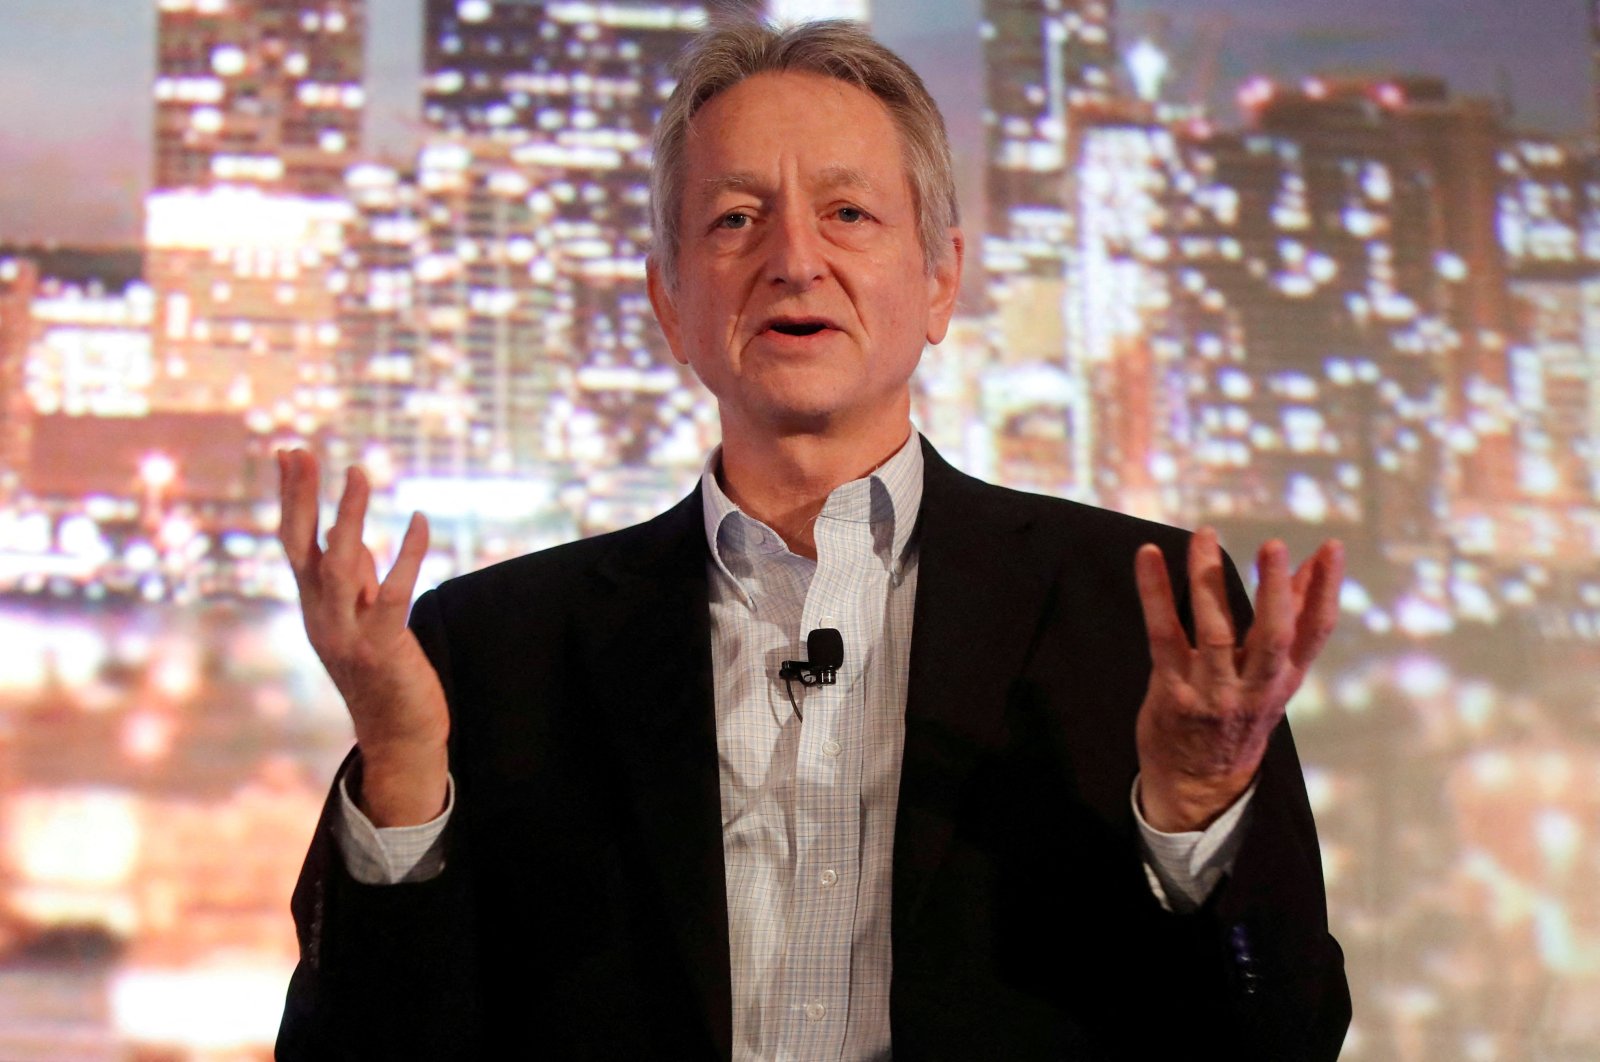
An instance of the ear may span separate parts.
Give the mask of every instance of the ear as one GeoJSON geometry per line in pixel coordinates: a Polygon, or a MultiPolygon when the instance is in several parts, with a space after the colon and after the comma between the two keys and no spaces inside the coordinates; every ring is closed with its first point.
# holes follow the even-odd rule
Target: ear
{"type": "Polygon", "coordinates": [[[964,236],[959,228],[953,226],[948,229],[947,252],[928,277],[929,306],[926,338],[928,343],[937,345],[945,336],[959,295],[961,274],[964,257],[964,236]]]}
{"type": "Polygon", "coordinates": [[[646,259],[647,289],[652,308],[674,358],[679,363],[685,365],[689,364],[681,346],[680,320],[674,297],[668,290],[655,257],[651,255],[646,259]]]}

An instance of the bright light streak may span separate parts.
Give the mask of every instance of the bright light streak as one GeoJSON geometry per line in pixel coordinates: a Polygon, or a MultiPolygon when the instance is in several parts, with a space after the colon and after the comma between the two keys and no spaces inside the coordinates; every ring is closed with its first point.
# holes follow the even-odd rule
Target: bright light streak
{"type": "Polygon", "coordinates": [[[140,478],[148,490],[158,492],[171,486],[177,478],[177,465],[171,457],[159,452],[151,452],[140,461],[140,478]]]}
{"type": "Polygon", "coordinates": [[[1126,62],[1139,96],[1147,102],[1157,102],[1162,86],[1170,69],[1170,64],[1166,53],[1147,38],[1141,38],[1128,52],[1126,62]]]}
{"type": "Polygon", "coordinates": [[[293,971],[291,964],[262,963],[250,965],[239,964],[199,966],[181,970],[132,969],[119,974],[111,984],[110,996],[113,1024],[120,1036],[129,1041],[215,1050],[272,1043],[282,1014],[284,988],[293,971]]]}
{"type": "Polygon", "coordinates": [[[24,792],[9,796],[4,807],[8,858],[29,884],[85,888],[116,886],[125,882],[132,873],[140,845],[140,829],[135,798],[126,792],[100,789],[24,792]]]}
{"type": "Polygon", "coordinates": [[[235,46],[222,46],[213,50],[211,57],[211,65],[214,72],[225,77],[236,75],[244,71],[247,64],[247,57],[243,50],[235,46]]]}
{"type": "Polygon", "coordinates": [[[322,255],[337,253],[343,246],[343,226],[354,210],[346,201],[270,194],[255,188],[221,187],[207,190],[157,193],[146,198],[146,241],[152,248],[165,249],[279,251],[290,255],[307,249],[322,255]]]}

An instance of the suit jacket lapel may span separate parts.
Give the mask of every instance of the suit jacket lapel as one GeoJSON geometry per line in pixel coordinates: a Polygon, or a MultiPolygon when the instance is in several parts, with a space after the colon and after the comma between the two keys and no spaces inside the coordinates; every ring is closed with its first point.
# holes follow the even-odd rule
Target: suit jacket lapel
{"type": "Polygon", "coordinates": [[[593,658],[583,662],[584,673],[595,677],[596,702],[603,710],[644,855],[655,879],[640,888],[659,888],[661,901],[720,1058],[730,1057],[732,1032],[728,934],[706,570],[707,554],[699,489],[683,502],[632,535],[619,538],[619,546],[600,565],[592,634],[593,658]]]}
{"type": "Polygon", "coordinates": [[[913,926],[924,896],[947,850],[966,779],[984,757],[998,752],[1006,744],[1006,697],[1028,653],[1054,575],[1032,533],[1032,519],[1013,495],[953,470],[924,439],[925,481],[918,526],[919,560],[905,723],[906,739],[899,793],[893,864],[893,931],[897,938],[913,926]]]}

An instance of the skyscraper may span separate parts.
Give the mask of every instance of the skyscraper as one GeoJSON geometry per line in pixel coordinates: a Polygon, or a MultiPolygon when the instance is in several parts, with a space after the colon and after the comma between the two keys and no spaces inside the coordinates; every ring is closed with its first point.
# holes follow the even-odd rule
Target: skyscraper
{"type": "Polygon", "coordinates": [[[345,171],[359,156],[365,100],[363,78],[366,29],[365,0],[318,0],[313,4],[280,0],[159,0],[157,20],[157,68],[154,89],[156,166],[154,187],[157,191],[246,183],[299,195],[337,194],[345,171]]]}
{"type": "Polygon", "coordinates": [[[646,294],[644,264],[649,245],[648,184],[652,133],[663,101],[673,86],[671,65],[685,44],[707,21],[706,5],[675,0],[563,0],[549,4],[520,0],[426,0],[424,120],[438,134],[519,144],[518,157],[542,170],[540,189],[554,206],[545,226],[560,274],[571,282],[575,402],[601,419],[597,437],[606,441],[606,452],[596,458],[604,464],[659,465],[665,462],[683,413],[664,400],[689,377],[673,362],[655,325],[646,294]]]}
{"type": "Polygon", "coordinates": [[[1301,87],[1252,85],[1253,129],[1226,134],[1170,129],[1152,120],[1089,115],[1080,125],[1069,308],[1070,360],[1088,391],[1090,467],[1096,468],[1095,496],[1114,506],[1189,521],[1239,525],[1249,538],[1299,524],[1314,538],[1331,525],[1357,545],[1411,557],[1438,550],[1444,514],[1439,489],[1444,458],[1442,375],[1460,342],[1445,316],[1446,292],[1466,268],[1443,242],[1436,182],[1398,117],[1405,105],[1395,85],[1312,81],[1301,87]]]}
{"type": "Polygon", "coordinates": [[[160,0],[157,30],[158,71],[155,85],[156,165],[154,189],[146,204],[147,271],[156,304],[153,337],[155,370],[149,401],[154,412],[239,414],[261,433],[281,426],[305,437],[315,432],[338,404],[332,385],[332,352],[337,329],[329,278],[351,210],[342,199],[345,170],[359,158],[364,109],[365,0],[320,0],[314,5],[278,0],[160,0]]]}
{"type": "Polygon", "coordinates": [[[533,189],[532,168],[517,162],[513,145],[479,142],[475,152],[463,143],[437,143],[422,152],[416,171],[403,172],[370,164],[352,172],[350,186],[359,215],[336,280],[340,304],[339,373],[345,408],[335,431],[338,463],[361,461],[382,485],[396,477],[468,478],[530,476],[539,466],[572,458],[570,437],[581,433],[582,419],[552,407],[571,390],[572,285],[555,267],[548,224],[556,208],[553,196],[533,189]]]}
{"type": "Polygon", "coordinates": [[[984,274],[989,302],[987,341],[994,358],[992,397],[1000,403],[997,469],[1008,481],[1087,499],[1094,495],[1087,463],[1088,431],[1082,366],[1069,361],[1068,285],[1073,263],[1076,217],[1070,188],[1078,128],[1085,117],[1115,103],[1115,45],[1112,0],[984,0],[980,34],[983,43],[986,223],[977,264],[984,274]]]}
{"type": "Polygon", "coordinates": [[[986,190],[988,220],[981,261],[993,284],[1003,287],[1014,278],[1034,278],[1053,283],[1061,279],[1070,229],[1066,180],[1071,163],[1069,143],[1076,114],[1106,105],[1114,99],[1116,58],[1112,0],[983,0],[981,32],[985,83],[984,121],[987,147],[986,190]]]}
{"type": "Polygon", "coordinates": [[[282,427],[309,438],[338,407],[331,362],[338,333],[334,294],[328,285],[352,210],[344,200],[268,193],[255,188],[220,187],[153,194],[146,203],[147,278],[156,300],[153,334],[156,373],[150,398],[151,412],[239,414],[259,433],[282,427]]]}
{"type": "Polygon", "coordinates": [[[1497,221],[1504,245],[1507,283],[1517,324],[1510,334],[1503,377],[1509,407],[1515,410],[1516,500],[1537,500],[1562,510],[1600,503],[1600,216],[1600,167],[1594,159],[1550,139],[1522,136],[1507,141],[1499,154],[1500,187],[1497,221]]]}

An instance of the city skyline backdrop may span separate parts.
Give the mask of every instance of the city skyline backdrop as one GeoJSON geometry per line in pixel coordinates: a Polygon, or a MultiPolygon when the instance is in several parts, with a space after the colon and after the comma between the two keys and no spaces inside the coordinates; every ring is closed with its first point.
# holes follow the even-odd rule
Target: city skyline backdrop
{"type": "MultiPolygon", "coordinates": [[[[1250,77],[1263,75],[1292,80],[1315,73],[1432,74],[1446,78],[1457,94],[1510,100],[1516,127],[1563,137],[1591,137],[1597,121],[1589,83],[1593,51],[1584,0],[1353,0],[1334,7],[1312,0],[1125,0],[1119,6],[1119,35],[1127,42],[1148,36],[1168,49],[1174,64],[1172,94],[1187,101],[1199,73],[1212,87],[1201,94],[1225,127],[1240,124],[1233,94],[1250,77]]],[[[13,0],[0,12],[0,146],[0,243],[57,242],[68,245],[136,245],[142,237],[142,202],[150,187],[152,158],[147,92],[155,75],[155,0],[13,0]]],[[[921,72],[948,115],[966,202],[977,206],[983,144],[976,108],[961,105],[982,89],[981,50],[972,29],[979,21],[981,0],[883,0],[873,6],[872,28],[921,72]]],[[[366,117],[368,154],[397,162],[411,158],[426,130],[418,115],[422,63],[421,0],[370,0],[366,77],[370,99],[366,117]]]]}
{"type": "MultiPolygon", "coordinates": [[[[718,425],[706,393],[668,356],[643,294],[649,136],[671,60],[706,15],[693,0],[145,0],[145,5],[26,2],[0,18],[0,535],[0,1056],[115,1058],[128,1045],[175,1057],[265,1057],[295,950],[284,901],[333,766],[350,743],[349,719],[305,642],[276,532],[274,446],[309,445],[330,470],[359,459],[377,484],[367,528],[381,558],[416,508],[436,531],[420,583],[659,513],[697,477],[718,425]],[[63,247],[18,250],[28,224],[63,247]]],[[[1341,3],[1336,20],[1304,1],[976,0],[958,5],[871,4],[876,30],[926,75],[953,128],[968,234],[967,288],[946,342],[929,349],[913,382],[915,424],[958,466],[995,481],[1188,525],[1214,522],[1241,563],[1264,537],[1346,539],[1351,560],[1338,632],[1290,710],[1319,827],[1333,930],[1346,950],[1357,1011],[1345,1058],[1404,1062],[1591,1057],[1600,1041],[1600,571],[1600,152],[1593,140],[1600,2],[1341,3]]],[[[864,1],[749,3],[780,12],[866,10],[864,1]]]]}

